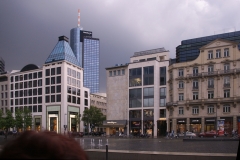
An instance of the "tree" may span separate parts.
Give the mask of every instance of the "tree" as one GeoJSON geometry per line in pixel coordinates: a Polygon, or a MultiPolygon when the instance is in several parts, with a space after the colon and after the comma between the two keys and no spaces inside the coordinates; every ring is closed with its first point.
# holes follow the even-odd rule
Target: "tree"
{"type": "MultiPolygon", "coordinates": [[[[82,121],[87,124],[88,127],[90,123],[91,125],[91,130],[92,132],[92,127],[95,126],[100,126],[105,119],[106,121],[106,116],[103,115],[100,109],[94,106],[90,106],[89,110],[88,108],[84,110],[83,114],[82,121]]],[[[88,131],[89,133],[89,130],[88,131]]]]}
{"type": "Polygon", "coordinates": [[[32,116],[31,111],[27,108],[25,108],[23,112],[23,122],[24,130],[25,130],[30,126],[31,128],[32,124],[32,116]]]}
{"type": "Polygon", "coordinates": [[[7,130],[7,132],[9,128],[13,128],[15,124],[15,121],[10,110],[8,109],[6,109],[6,117],[3,119],[5,119],[5,123],[4,124],[6,125],[4,125],[7,130]]]}
{"type": "Polygon", "coordinates": [[[5,125],[4,121],[6,120],[3,118],[3,113],[1,109],[0,110],[0,129],[2,129],[5,125]]]}
{"type": "Polygon", "coordinates": [[[15,113],[15,125],[17,129],[23,128],[23,111],[19,109],[17,109],[15,113]]]}

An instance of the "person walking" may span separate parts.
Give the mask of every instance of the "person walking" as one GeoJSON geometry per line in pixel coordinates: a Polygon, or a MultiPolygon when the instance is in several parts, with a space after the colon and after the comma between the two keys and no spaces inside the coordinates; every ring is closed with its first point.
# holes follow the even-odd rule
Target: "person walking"
{"type": "Polygon", "coordinates": [[[172,130],[171,135],[171,139],[174,138],[174,130],[172,130]]]}

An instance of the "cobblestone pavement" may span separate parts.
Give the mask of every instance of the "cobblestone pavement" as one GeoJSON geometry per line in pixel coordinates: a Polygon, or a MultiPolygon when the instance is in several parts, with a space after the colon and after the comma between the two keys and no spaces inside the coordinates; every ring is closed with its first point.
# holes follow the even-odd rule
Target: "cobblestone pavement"
{"type": "Polygon", "coordinates": [[[115,138],[95,137],[85,137],[81,138],[75,138],[77,142],[81,145],[84,150],[91,149],[104,149],[106,148],[106,144],[108,144],[108,149],[111,150],[120,150],[141,151],[146,151],[169,152],[187,152],[210,153],[235,153],[236,155],[238,148],[238,141],[185,141],[184,142],[182,138],[177,139],[155,138],[115,138]]]}

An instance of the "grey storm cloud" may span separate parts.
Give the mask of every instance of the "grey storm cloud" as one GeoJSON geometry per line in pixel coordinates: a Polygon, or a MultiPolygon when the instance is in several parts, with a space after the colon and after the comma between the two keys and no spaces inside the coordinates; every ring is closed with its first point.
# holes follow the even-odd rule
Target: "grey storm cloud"
{"type": "Polygon", "coordinates": [[[100,39],[100,91],[105,93],[106,81],[106,73],[105,68],[113,66],[118,63],[127,63],[134,52],[164,47],[170,51],[170,58],[175,58],[175,49],[181,42],[181,40],[227,32],[236,30],[240,30],[240,24],[238,16],[240,0],[180,0],[153,0],[149,1],[141,0],[63,0],[40,0],[18,0],[2,0],[0,3],[0,56],[5,60],[6,66],[6,70],[9,71],[14,69],[19,70],[26,65],[31,63],[42,66],[56,44],[59,36],[64,35],[69,37],[71,29],[77,26],[77,10],[81,9],[81,25],[84,30],[88,30],[93,32],[93,37],[100,39]]]}

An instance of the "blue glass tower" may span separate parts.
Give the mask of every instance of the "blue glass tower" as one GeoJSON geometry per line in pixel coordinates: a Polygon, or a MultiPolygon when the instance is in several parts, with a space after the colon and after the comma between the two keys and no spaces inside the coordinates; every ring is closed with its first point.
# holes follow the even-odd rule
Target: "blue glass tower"
{"type": "Polygon", "coordinates": [[[98,93],[99,91],[99,69],[100,49],[99,39],[97,38],[92,38],[92,32],[90,31],[86,31],[82,30],[78,27],[76,28],[71,29],[70,34],[70,45],[79,63],[80,67],[84,68],[84,74],[83,78],[84,82],[84,87],[85,87],[89,88],[91,93],[98,93]]]}

